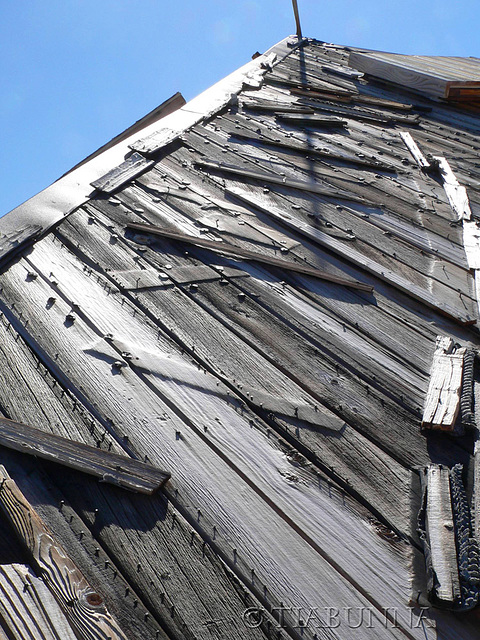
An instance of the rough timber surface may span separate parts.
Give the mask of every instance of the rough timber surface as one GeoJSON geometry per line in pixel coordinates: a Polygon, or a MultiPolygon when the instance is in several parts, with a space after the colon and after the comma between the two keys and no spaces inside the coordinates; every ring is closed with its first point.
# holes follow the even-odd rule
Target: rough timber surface
{"type": "MultiPolygon", "coordinates": [[[[472,220],[480,214],[480,177],[477,170],[479,120],[475,114],[366,78],[348,65],[349,50],[305,39],[286,42],[208,94],[85,165],[38,200],[38,213],[31,220],[25,207],[15,230],[12,217],[4,226],[6,258],[0,284],[0,413],[7,419],[34,425],[43,431],[168,470],[173,474],[160,493],[150,496],[129,493],[69,469],[24,454],[2,448],[2,459],[18,486],[98,593],[102,594],[126,637],[168,640],[227,638],[331,640],[350,638],[475,640],[478,636],[476,611],[457,618],[428,606],[421,544],[414,525],[421,502],[418,467],[461,463],[473,478],[473,438],[420,430],[437,335],[447,336],[461,349],[478,346],[476,289],[464,243],[464,232],[438,173],[422,170],[411,151],[444,158],[469,197],[472,220]],[[277,260],[328,273],[331,282],[279,267],[277,260]],[[89,183],[112,171],[114,195],[92,191],[89,183]],[[119,166],[133,147],[142,173],[119,166]],[[159,226],[165,236],[154,236],[131,224],[159,226]],[[227,244],[237,255],[220,255],[209,248],[227,244]],[[249,252],[276,264],[243,260],[249,252]],[[362,282],[364,291],[343,286],[352,280],[362,282]],[[418,623],[419,604],[426,606],[424,625],[418,623]],[[194,238],[194,245],[181,243],[182,234],[194,238]],[[358,625],[358,611],[368,614],[358,625]]],[[[5,561],[14,566],[26,564],[13,543],[5,561]]],[[[20,608],[18,588],[8,586],[20,608]]]]}

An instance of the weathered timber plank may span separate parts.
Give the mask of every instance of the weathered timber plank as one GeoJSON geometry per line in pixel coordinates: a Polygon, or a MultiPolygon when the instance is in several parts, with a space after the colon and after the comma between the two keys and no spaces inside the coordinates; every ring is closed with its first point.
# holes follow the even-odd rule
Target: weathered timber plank
{"type": "MultiPolygon", "coordinates": [[[[432,311],[412,298],[397,295],[394,289],[387,285],[380,285],[378,280],[373,282],[382,292],[381,297],[377,296],[377,301],[387,314],[392,314],[396,318],[401,318],[409,326],[422,327],[422,332],[435,339],[436,333],[431,331],[422,319],[428,317],[433,320],[434,316],[432,311]]],[[[348,263],[327,253],[320,250],[318,246],[304,240],[302,252],[298,257],[303,261],[307,258],[308,262],[323,269],[327,268],[338,273],[356,277],[356,268],[348,263]]],[[[145,217],[150,221],[157,223],[159,214],[163,224],[168,224],[168,219],[173,215],[175,219],[175,224],[189,233],[195,235],[199,232],[187,224],[184,217],[173,208],[163,208],[149,200],[150,195],[138,193],[134,196],[141,199],[145,217]]],[[[191,184],[188,188],[199,194],[205,193],[205,182],[201,182],[198,176],[194,173],[189,175],[191,184]]],[[[176,179],[178,168],[176,164],[169,163],[168,170],[168,176],[172,176],[176,179]]],[[[450,298],[465,307],[465,299],[461,300],[458,293],[452,292],[450,298]]],[[[153,181],[147,180],[147,173],[144,182],[149,190],[151,184],[154,190],[160,176],[153,181]]],[[[130,210],[134,209],[136,201],[130,198],[124,202],[130,210]]],[[[303,200],[295,200],[295,207],[303,205],[303,200]]],[[[188,204],[185,200],[182,204],[182,211],[186,211],[188,204]]],[[[165,185],[170,179],[165,172],[161,180],[166,180],[165,185]]],[[[286,201],[289,212],[292,208],[292,202],[286,201]]],[[[277,201],[277,194],[270,193],[270,197],[277,201]]],[[[196,219],[197,216],[193,210],[190,216],[196,219]]],[[[333,298],[339,300],[338,294],[332,293],[333,298]]],[[[243,211],[238,207],[234,207],[236,213],[243,211]]],[[[216,198],[221,208],[221,199],[216,198]]],[[[444,288],[444,293],[448,294],[449,290],[444,288]]],[[[398,327],[392,334],[397,335],[398,327]]],[[[364,305],[363,309],[368,310],[364,305]]],[[[322,206],[326,208],[324,202],[322,206]]],[[[424,220],[428,222],[428,217],[424,220]]],[[[428,363],[427,372],[430,364],[428,363]]],[[[473,308],[473,299],[471,303],[473,308]]]]}
{"type": "MultiPolygon", "coordinates": [[[[355,233],[356,237],[367,239],[371,236],[370,224],[373,225],[438,258],[444,258],[454,265],[463,267],[467,267],[463,248],[449,240],[424,228],[417,222],[413,223],[396,214],[392,214],[383,203],[377,206],[382,209],[382,215],[378,215],[374,212],[365,213],[365,209],[358,210],[354,207],[344,208],[340,219],[336,210],[331,216],[329,207],[326,203],[322,208],[322,214],[321,219],[325,218],[331,224],[338,224],[343,222],[346,227],[352,228],[350,221],[352,214],[361,219],[368,219],[368,224],[361,221],[357,222],[355,233]],[[362,228],[369,230],[362,235],[362,228]]],[[[408,253],[403,244],[396,245],[389,253],[394,253],[396,257],[425,275],[431,276],[456,289],[461,288],[466,295],[471,296],[471,291],[468,281],[470,276],[450,267],[450,265],[443,265],[441,269],[432,272],[431,260],[426,261],[421,253],[417,251],[408,253]],[[467,280],[461,287],[458,281],[467,280]]],[[[270,166],[282,171],[290,166],[300,169],[308,175],[318,175],[323,178],[328,176],[323,166],[314,165],[311,159],[311,152],[305,147],[302,151],[309,155],[305,158],[293,158],[284,153],[278,158],[268,160],[270,166]]],[[[382,245],[372,238],[372,243],[376,246],[382,246],[382,251],[386,250],[386,239],[382,238],[382,245]]],[[[339,182],[338,169],[328,177],[335,182],[339,182]]],[[[345,179],[351,181],[355,177],[345,172],[345,179]]],[[[245,140],[253,143],[256,139],[249,140],[249,136],[244,136],[245,140]]],[[[280,148],[284,143],[278,143],[280,148]]],[[[352,157],[351,162],[356,162],[352,157]]]]}
{"type": "Polygon", "coordinates": [[[391,55],[387,59],[383,59],[381,53],[374,52],[370,53],[351,52],[349,59],[350,66],[369,75],[385,80],[437,97],[445,97],[445,93],[447,80],[427,73],[418,69],[405,67],[406,56],[397,55],[395,56],[391,55]]]}
{"type": "MultiPolygon", "coordinates": [[[[408,327],[416,326],[415,333],[422,326],[422,331],[427,334],[428,340],[435,339],[436,333],[430,330],[429,326],[423,322],[419,323],[420,319],[418,313],[420,305],[411,299],[401,298],[399,302],[391,287],[384,285],[377,285],[382,291],[382,295],[377,297],[378,304],[382,307],[386,307],[383,312],[371,305],[365,305],[364,301],[358,300],[356,294],[345,289],[340,297],[333,289],[326,297],[320,291],[320,290],[313,280],[307,290],[318,289],[321,297],[320,301],[322,305],[342,305],[341,318],[356,326],[360,323],[363,315],[372,313],[376,316],[368,332],[374,340],[378,340],[382,335],[378,328],[386,323],[393,322],[396,326],[388,331],[383,342],[385,348],[390,349],[393,345],[392,336],[396,336],[407,328],[398,324],[397,319],[402,318],[408,327]],[[408,320],[409,314],[404,306],[409,299],[415,315],[408,320]],[[384,315],[392,314],[391,321],[384,315]],[[347,305],[347,298],[351,300],[352,305],[347,305]]],[[[132,198],[125,199],[125,203],[131,210],[134,206],[135,199],[140,198],[144,213],[140,214],[156,224],[160,221],[168,226],[170,219],[175,220],[175,224],[189,233],[198,234],[197,230],[193,230],[185,222],[186,218],[171,207],[163,207],[147,199],[152,197],[147,193],[136,192],[134,201],[132,198]]],[[[302,244],[302,251],[298,257],[302,260],[307,259],[309,263],[322,268],[326,267],[339,273],[355,277],[356,273],[354,266],[320,249],[318,244],[314,244],[305,239],[302,244]]],[[[205,183],[200,181],[191,173],[191,185],[187,188],[197,195],[203,195],[203,202],[209,202],[211,196],[205,189],[205,183]]],[[[142,182],[154,193],[160,183],[164,180],[147,174],[142,182]]],[[[195,219],[197,215],[194,207],[184,200],[181,208],[182,212],[195,219]]],[[[110,215],[123,224],[131,219],[125,211],[124,217],[117,217],[118,208],[109,207],[110,215]]],[[[255,215],[271,224],[276,224],[271,217],[263,214],[258,209],[254,209],[255,215]]],[[[234,213],[252,215],[252,209],[242,209],[237,206],[233,208],[234,213]]],[[[221,200],[217,198],[218,206],[222,208],[232,208],[229,200],[221,200]]],[[[412,332],[408,328],[408,337],[405,337],[405,344],[409,344],[412,339],[412,332]]],[[[420,368],[428,373],[430,366],[430,361],[420,368]]],[[[424,352],[425,348],[419,348],[414,355],[414,358],[424,352]]],[[[292,203],[286,200],[285,205],[289,212],[292,208],[292,203]]],[[[169,175],[175,176],[176,172],[169,166],[169,175]]],[[[431,315],[424,306],[422,315],[431,315]]],[[[412,362],[412,351],[406,361],[412,362]]],[[[277,197],[270,193],[270,197],[277,201],[277,197]]],[[[399,340],[398,345],[403,344],[403,340],[399,340]]],[[[338,314],[340,310],[336,309],[334,313],[338,314]]],[[[328,286],[323,282],[322,287],[328,286]]]]}
{"type": "Polygon", "coordinates": [[[449,469],[438,465],[430,465],[425,471],[427,487],[426,522],[426,530],[431,554],[430,558],[434,574],[434,596],[440,600],[453,604],[460,594],[460,589],[454,527],[450,486],[449,469]]]}
{"type": "Polygon", "coordinates": [[[169,472],[164,472],[142,462],[52,434],[19,422],[0,418],[0,445],[12,449],[58,463],[94,476],[99,478],[104,482],[149,495],[160,488],[167,481],[170,476],[169,472]]]}
{"type": "Polygon", "coordinates": [[[432,429],[439,429],[447,431],[453,431],[460,408],[460,400],[465,352],[465,348],[455,350],[453,340],[448,337],[438,336],[431,369],[430,380],[425,402],[422,420],[422,427],[432,429]]]}
{"type": "Polygon", "coordinates": [[[252,260],[284,269],[302,273],[314,277],[326,280],[361,290],[372,292],[372,287],[361,282],[339,277],[335,275],[288,261],[289,262],[276,258],[267,256],[230,245],[226,245],[222,242],[215,242],[169,230],[153,225],[148,225],[133,223],[128,223],[127,228],[132,230],[150,234],[157,235],[196,246],[209,249],[242,259],[252,260]]]}
{"type": "MultiPolygon", "coordinates": [[[[480,268],[480,228],[476,220],[467,220],[463,219],[463,229],[464,247],[468,264],[470,269],[479,270],[480,268]]],[[[477,300],[478,302],[478,295],[477,300]]]]}
{"type": "Polygon", "coordinates": [[[462,324],[475,324],[476,318],[464,313],[459,309],[455,309],[437,299],[428,290],[418,286],[392,271],[379,264],[352,248],[347,248],[343,243],[295,217],[277,211],[272,207],[264,204],[259,198],[245,192],[238,188],[232,188],[225,190],[248,204],[259,208],[263,211],[312,240],[320,244],[350,262],[426,305],[453,319],[458,321],[462,324]]]}
{"type": "MultiPolygon", "coordinates": [[[[319,403],[317,398],[311,397],[284,373],[254,352],[242,341],[237,342],[234,335],[212,316],[204,311],[187,295],[180,295],[180,289],[164,291],[168,295],[158,297],[152,292],[140,291],[134,300],[137,304],[146,305],[156,319],[163,316],[165,324],[176,336],[181,335],[181,339],[176,341],[195,358],[202,354],[201,365],[210,367],[216,361],[216,376],[231,387],[250,405],[267,409],[280,418],[284,415],[302,420],[311,420],[314,425],[337,430],[343,427],[344,423],[319,403]],[[207,345],[206,351],[201,348],[205,341],[207,345]],[[190,321],[191,316],[196,318],[195,324],[190,321]],[[193,351],[190,347],[191,343],[196,346],[193,351]],[[175,314],[169,318],[169,313],[175,314]]],[[[61,238],[70,238],[73,246],[77,237],[89,238],[88,258],[95,256],[103,263],[113,265],[117,259],[122,265],[134,260],[134,255],[125,248],[117,246],[115,251],[109,251],[110,246],[106,241],[105,233],[98,229],[93,237],[79,220],[74,223],[72,218],[62,229],[61,238]],[[73,223],[77,231],[73,234],[68,229],[73,223]]],[[[222,288],[235,277],[238,270],[222,266],[194,265],[192,259],[187,260],[192,265],[185,268],[185,258],[176,256],[169,252],[166,242],[162,249],[169,262],[169,274],[183,273],[187,268],[191,275],[189,279],[172,275],[177,284],[199,283],[199,279],[194,274],[200,274],[200,282],[223,280],[222,288]],[[209,270],[211,277],[204,275],[209,270]]],[[[148,260],[160,268],[153,252],[149,252],[148,260]]],[[[110,271],[104,275],[112,278],[114,272],[110,271]]]]}
{"type": "MultiPolygon", "coordinates": [[[[16,640],[59,640],[78,640],[78,636],[73,631],[57,602],[42,580],[37,577],[27,565],[17,564],[10,565],[0,565],[0,616],[8,631],[8,638],[16,640]]],[[[6,640],[7,636],[0,631],[0,637],[6,640]]]]}
{"type": "Polygon", "coordinates": [[[171,143],[181,135],[179,131],[166,128],[162,128],[157,131],[144,138],[138,140],[129,145],[131,149],[139,153],[148,155],[156,152],[171,143]]]}
{"type": "MultiPolygon", "coordinates": [[[[360,218],[368,218],[368,224],[357,219],[355,235],[368,242],[372,235],[371,224],[392,232],[408,242],[408,233],[398,231],[404,224],[408,232],[412,224],[419,228],[413,237],[416,245],[437,257],[445,253],[447,258],[452,264],[467,267],[459,230],[455,230],[447,223],[439,224],[438,216],[435,216],[435,226],[428,215],[424,214],[409,202],[409,206],[412,210],[403,223],[405,204],[405,200],[398,200],[398,195],[408,195],[404,183],[387,179],[371,181],[363,187],[364,179],[360,173],[353,176],[343,168],[328,169],[323,165],[315,165],[309,155],[305,158],[292,158],[286,151],[274,160],[266,154],[261,155],[270,168],[281,174],[287,170],[296,172],[296,176],[307,180],[313,177],[332,182],[331,188],[334,193],[347,184],[367,201],[377,203],[372,210],[358,207],[358,212],[355,207],[344,208],[340,219],[336,210],[329,215],[331,207],[327,201],[319,205],[315,201],[308,204],[299,203],[301,207],[313,212],[322,207],[322,217],[337,226],[342,220],[347,227],[353,228],[351,218],[353,214],[360,218]],[[392,226],[383,222],[383,218],[397,220],[392,226]],[[429,237],[424,239],[417,236],[423,232],[429,237]],[[362,235],[362,227],[369,229],[366,235],[362,235]],[[380,209],[383,215],[376,215],[380,209]],[[435,235],[431,234],[431,229],[435,230],[435,235]],[[300,168],[303,175],[298,176],[300,168]],[[389,204],[385,205],[385,197],[389,204]]],[[[391,246],[390,255],[430,277],[432,275],[440,281],[456,289],[461,288],[464,294],[471,296],[470,286],[456,284],[458,277],[444,271],[443,267],[432,272],[431,260],[426,261],[420,252],[411,250],[402,243],[394,243],[380,233],[381,241],[375,240],[370,243],[375,247],[381,247],[385,251],[386,245],[391,246]]],[[[236,151],[246,162],[249,158],[249,151],[237,147],[236,151]]],[[[222,128],[228,123],[228,117],[223,117],[222,128]]],[[[451,221],[451,210],[448,205],[447,211],[451,221]]],[[[231,126],[226,128],[231,133],[235,129],[231,126]]],[[[382,174],[377,174],[375,178],[383,178],[382,174]]],[[[465,279],[465,274],[459,279],[465,279]]],[[[450,269],[448,264],[445,269],[450,269]]]]}
{"type": "Polygon", "coordinates": [[[16,534],[23,542],[36,566],[42,573],[44,580],[59,604],[72,627],[80,637],[89,640],[95,638],[102,639],[109,636],[114,640],[126,640],[126,636],[105,607],[103,597],[95,591],[52,534],[2,466],[0,472],[1,489],[0,494],[0,506],[14,529],[16,534]]]}
{"type": "Polygon", "coordinates": [[[129,181],[136,177],[154,164],[154,162],[147,159],[135,151],[127,160],[100,178],[90,184],[99,191],[106,193],[111,193],[129,181]]]}
{"type": "Polygon", "coordinates": [[[332,198],[366,204],[365,200],[343,190],[338,190],[334,191],[319,185],[317,183],[291,179],[270,173],[247,170],[240,167],[217,163],[196,161],[194,165],[204,169],[217,171],[231,174],[239,178],[239,176],[267,183],[280,185],[294,189],[314,193],[332,198]]]}
{"type": "Polygon", "coordinates": [[[415,160],[418,166],[422,169],[426,169],[430,167],[430,164],[421,151],[415,141],[411,135],[408,131],[403,131],[399,133],[408,149],[415,160]]]}
{"type": "MultiPolygon", "coordinates": [[[[272,192],[270,197],[283,196],[289,206],[293,205],[301,210],[306,210],[308,215],[320,218],[317,212],[322,211],[321,219],[325,218],[334,228],[341,224],[345,231],[351,230],[349,240],[356,240],[357,250],[386,269],[391,270],[415,285],[430,292],[433,299],[437,298],[450,307],[460,306],[468,311],[473,311],[474,303],[471,299],[473,284],[470,274],[449,265],[443,265],[446,269],[436,267],[437,260],[432,267],[432,259],[394,238],[390,238],[390,234],[371,228],[370,217],[375,217],[377,212],[372,210],[369,217],[364,208],[357,211],[352,207],[343,207],[341,217],[330,202],[323,202],[320,197],[306,198],[302,196],[296,197],[287,187],[281,187],[272,192]],[[466,296],[465,300],[460,297],[458,289],[466,296]]],[[[284,169],[296,169],[297,163],[308,174],[308,161],[299,161],[286,167],[268,164],[278,172],[284,169]]],[[[334,181],[343,184],[341,179],[335,177],[334,181]]],[[[245,185],[246,190],[255,188],[245,185]]],[[[222,183],[217,184],[222,189],[222,183]]],[[[346,247],[347,253],[351,247],[346,247]]]]}
{"type": "Polygon", "coordinates": [[[456,214],[458,220],[471,220],[472,214],[466,189],[457,180],[446,158],[437,156],[433,158],[438,162],[440,172],[443,179],[443,185],[447,196],[452,208],[456,214]]]}

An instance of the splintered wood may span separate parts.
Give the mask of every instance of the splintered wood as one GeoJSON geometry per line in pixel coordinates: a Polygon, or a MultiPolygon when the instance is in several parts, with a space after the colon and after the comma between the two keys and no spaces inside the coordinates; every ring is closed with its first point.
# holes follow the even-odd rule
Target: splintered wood
{"type": "Polygon", "coordinates": [[[449,474],[449,469],[440,465],[430,465],[426,472],[427,480],[426,530],[431,553],[431,564],[436,578],[435,595],[440,601],[454,602],[460,594],[460,588],[457,559],[449,474]]]}
{"type": "Polygon", "coordinates": [[[464,361],[466,352],[466,348],[459,348],[455,350],[454,343],[451,338],[438,336],[430,376],[430,381],[425,402],[422,423],[422,428],[437,429],[448,431],[453,431],[460,407],[464,361]]]}
{"type": "Polygon", "coordinates": [[[0,466],[0,507],[7,517],[17,536],[21,540],[32,559],[36,570],[41,573],[45,582],[58,603],[78,638],[89,640],[99,640],[109,638],[113,640],[126,640],[126,637],[105,606],[103,598],[90,584],[21,492],[4,468],[0,466]]]}

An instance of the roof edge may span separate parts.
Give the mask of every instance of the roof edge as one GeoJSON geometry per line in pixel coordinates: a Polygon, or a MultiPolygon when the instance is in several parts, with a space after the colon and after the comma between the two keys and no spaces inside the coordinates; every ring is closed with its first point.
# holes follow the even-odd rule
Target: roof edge
{"type": "MultiPolygon", "coordinates": [[[[109,142],[48,187],[8,213],[0,219],[0,262],[3,263],[28,243],[40,236],[74,210],[89,200],[95,192],[91,184],[122,163],[131,152],[131,147],[138,139],[152,135],[158,130],[158,119],[139,130],[134,124],[134,132],[126,137],[120,133],[120,141],[112,146],[109,142]]],[[[232,95],[238,94],[244,85],[267,71],[268,63],[274,53],[276,65],[307,40],[300,40],[295,36],[288,36],[262,54],[227,76],[172,113],[162,118],[162,127],[168,128],[179,136],[204,118],[212,116],[230,102],[232,95]]]]}

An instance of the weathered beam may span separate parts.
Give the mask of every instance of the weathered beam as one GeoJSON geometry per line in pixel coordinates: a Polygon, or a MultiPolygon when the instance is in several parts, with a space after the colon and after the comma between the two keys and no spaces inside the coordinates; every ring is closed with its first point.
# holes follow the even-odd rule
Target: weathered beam
{"type": "Polygon", "coordinates": [[[42,576],[76,634],[82,640],[126,640],[126,636],[111,615],[105,605],[103,597],[93,588],[19,489],[14,480],[10,478],[4,467],[0,467],[0,507],[32,559],[35,568],[42,576]]]}
{"type": "Polygon", "coordinates": [[[283,269],[293,271],[353,288],[370,292],[373,290],[373,287],[358,281],[328,273],[317,269],[277,258],[271,257],[252,251],[226,244],[222,242],[216,242],[192,236],[169,230],[153,225],[148,225],[132,223],[126,225],[128,229],[135,231],[157,235],[178,241],[209,249],[236,258],[250,260],[274,266],[283,269]]]}
{"type": "Polygon", "coordinates": [[[24,453],[46,459],[97,477],[103,482],[109,483],[130,490],[150,495],[161,487],[169,478],[170,474],[145,463],[117,454],[74,441],[43,431],[22,423],[0,418],[0,445],[24,453]]]}
{"type": "Polygon", "coordinates": [[[436,348],[431,369],[429,386],[425,401],[422,423],[422,428],[437,429],[448,431],[453,431],[460,408],[460,402],[464,362],[466,352],[465,348],[455,349],[454,343],[451,338],[438,336],[436,344],[436,348]]]}

